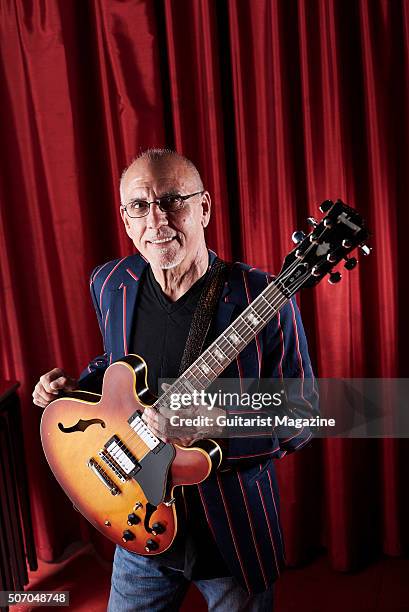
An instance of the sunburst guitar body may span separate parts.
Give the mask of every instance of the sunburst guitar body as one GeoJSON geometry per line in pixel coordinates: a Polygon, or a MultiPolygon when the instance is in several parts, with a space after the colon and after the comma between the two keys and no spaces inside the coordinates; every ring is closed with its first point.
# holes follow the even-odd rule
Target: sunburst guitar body
{"type": "Polygon", "coordinates": [[[81,391],[73,392],[50,403],[43,413],[41,424],[41,437],[45,455],[56,478],[76,508],[105,536],[130,551],[143,555],[156,555],[170,547],[176,535],[178,525],[175,487],[201,483],[220,465],[222,458],[220,445],[211,440],[204,440],[192,447],[185,447],[162,442],[152,434],[141,418],[145,407],[154,403],[157,398],[150,393],[146,383],[147,377],[146,363],[137,355],[129,355],[109,366],[106,371],[101,395],[81,391]]]}

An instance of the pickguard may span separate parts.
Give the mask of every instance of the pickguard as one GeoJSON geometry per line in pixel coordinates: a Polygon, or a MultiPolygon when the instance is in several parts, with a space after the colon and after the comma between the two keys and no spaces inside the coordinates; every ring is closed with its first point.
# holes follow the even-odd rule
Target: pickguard
{"type": "Polygon", "coordinates": [[[172,461],[175,456],[175,448],[170,444],[165,444],[157,454],[150,452],[141,460],[140,464],[142,469],[135,474],[134,479],[141,487],[151,505],[156,507],[162,502],[165,497],[168,472],[172,461]]]}

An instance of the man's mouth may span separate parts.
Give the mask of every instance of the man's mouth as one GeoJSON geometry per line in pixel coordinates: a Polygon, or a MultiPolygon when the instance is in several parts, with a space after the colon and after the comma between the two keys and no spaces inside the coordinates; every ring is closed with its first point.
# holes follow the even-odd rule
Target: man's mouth
{"type": "Polygon", "coordinates": [[[174,240],[175,238],[175,236],[171,237],[157,239],[153,239],[148,241],[149,242],[152,244],[156,245],[160,245],[168,243],[174,240]]]}

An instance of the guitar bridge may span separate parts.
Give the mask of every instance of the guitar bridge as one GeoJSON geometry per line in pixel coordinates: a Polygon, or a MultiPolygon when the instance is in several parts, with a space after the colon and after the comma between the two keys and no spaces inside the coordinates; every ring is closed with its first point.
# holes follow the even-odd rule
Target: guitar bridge
{"type": "Polygon", "coordinates": [[[125,483],[128,477],[113,460],[111,456],[107,452],[104,448],[97,455],[104,461],[117,477],[121,482],[125,483]]]}
{"type": "Polygon", "coordinates": [[[87,465],[107,488],[108,488],[111,494],[115,496],[120,494],[120,490],[115,484],[109,477],[102,467],[92,458],[90,458],[87,465]]]}

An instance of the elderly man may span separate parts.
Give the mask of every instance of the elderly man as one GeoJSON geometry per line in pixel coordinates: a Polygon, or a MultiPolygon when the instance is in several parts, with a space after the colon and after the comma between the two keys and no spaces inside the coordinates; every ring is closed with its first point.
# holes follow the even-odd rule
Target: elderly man
{"type": "MultiPolygon", "coordinates": [[[[121,181],[121,216],[127,233],[137,250],[137,254],[103,264],[94,270],[91,277],[91,293],[104,341],[105,353],[91,362],[78,381],[56,368],[42,376],[33,393],[36,405],[46,406],[59,390],[80,388],[99,391],[104,373],[109,364],[129,353],[141,354],[148,364],[149,386],[156,393],[159,378],[177,378],[192,321],[216,257],[206,246],[204,231],[210,220],[211,200],[194,165],[186,158],[172,151],[155,149],[142,153],[123,174],[121,181]]],[[[273,608],[273,583],[285,561],[279,515],[278,492],[273,460],[304,446],[309,438],[304,429],[303,434],[279,438],[276,430],[269,437],[235,438],[229,440],[222,469],[197,486],[184,487],[184,503],[177,509],[183,525],[170,549],[158,555],[146,557],[129,552],[118,546],[115,553],[109,607],[109,612],[177,610],[191,580],[198,586],[212,612],[249,610],[270,612],[273,608]]],[[[296,303],[291,300],[227,368],[227,375],[232,378],[303,378],[303,394],[293,401],[305,412],[314,409],[316,398],[305,336],[296,303]]],[[[236,263],[229,268],[216,305],[209,333],[211,341],[224,330],[269,283],[269,276],[244,264],[236,263]]],[[[167,441],[188,445],[203,435],[198,430],[181,439],[169,437],[166,431],[166,419],[147,407],[143,418],[156,435],[167,441]]]]}

